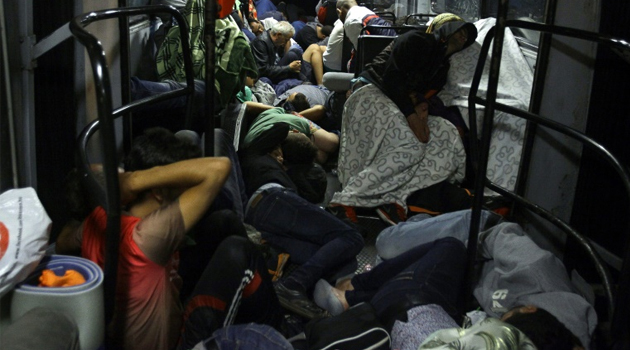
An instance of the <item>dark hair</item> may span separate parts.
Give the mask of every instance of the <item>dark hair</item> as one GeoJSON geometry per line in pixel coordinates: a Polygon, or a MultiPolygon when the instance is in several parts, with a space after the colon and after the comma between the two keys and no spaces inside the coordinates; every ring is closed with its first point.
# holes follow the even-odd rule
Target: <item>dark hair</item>
{"type": "Polygon", "coordinates": [[[298,19],[304,19],[308,16],[306,16],[306,11],[302,8],[298,8],[296,11],[296,15],[298,19]]]}
{"type": "Polygon", "coordinates": [[[262,24],[261,23],[258,19],[252,17],[248,17],[247,20],[247,21],[249,24],[254,23],[262,24]]]}
{"type": "Polygon", "coordinates": [[[321,32],[324,36],[329,37],[333,29],[333,26],[329,25],[326,25],[321,28],[321,32]]]}
{"type": "Polygon", "coordinates": [[[296,94],[291,101],[291,103],[295,109],[296,112],[301,112],[311,107],[306,97],[303,93],[296,93],[296,94]]]}
{"type": "Polygon", "coordinates": [[[514,326],[526,335],[534,344],[539,350],[561,350],[566,349],[570,350],[577,346],[582,346],[580,340],[573,334],[554,316],[544,309],[538,308],[535,312],[529,313],[516,312],[510,317],[503,321],[514,326]]]}
{"type": "Polygon", "coordinates": [[[314,162],[318,150],[316,146],[312,143],[308,137],[304,137],[304,134],[296,133],[289,133],[287,137],[282,144],[282,151],[285,165],[290,166],[290,165],[311,164],[314,162]]]}
{"type": "Polygon", "coordinates": [[[132,171],[149,169],[158,166],[165,165],[188,159],[196,158],[201,156],[201,149],[197,146],[176,137],[173,133],[166,129],[161,127],[149,128],[140,136],[133,141],[131,150],[125,160],[125,171],[132,171]]]}

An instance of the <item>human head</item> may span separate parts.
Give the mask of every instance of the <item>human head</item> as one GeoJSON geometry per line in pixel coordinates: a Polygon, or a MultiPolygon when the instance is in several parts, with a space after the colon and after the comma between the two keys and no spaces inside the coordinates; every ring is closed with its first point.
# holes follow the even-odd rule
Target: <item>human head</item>
{"type": "Polygon", "coordinates": [[[547,311],[532,305],[516,307],[505,313],[501,319],[504,322],[513,325],[526,335],[536,346],[539,350],[565,349],[569,350],[583,348],[580,340],[573,334],[554,316],[547,311]]]}
{"type": "Polygon", "coordinates": [[[201,148],[177,137],[170,131],[161,127],[149,128],[141,135],[134,139],[129,153],[124,162],[125,167],[125,171],[131,171],[144,170],[159,166],[166,165],[188,159],[196,158],[201,156],[201,148]]]}
{"type": "Polygon", "coordinates": [[[314,162],[318,149],[309,138],[305,134],[296,132],[290,132],[282,144],[282,152],[285,164],[290,165],[311,164],[314,162]]]}
{"type": "Polygon", "coordinates": [[[289,22],[285,21],[279,21],[271,28],[269,33],[271,38],[273,42],[276,47],[282,47],[294,36],[295,30],[289,22]]]}
{"type": "Polygon", "coordinates": [[[351,8],[358,5],[357,4],[355,0],[338,0],[336,4],[336,8],[337,10],[338,16],[341,22],[345,22],[346,16],[350,8],[351,8]]]}
{"type": "Polygon", "coordinates": [[[301,112],[305,110],[310,108],[310,104],[307,99],[305,95],[302,93],[292,93],[287,99],[286,101],[291,103],[293,107],[296,112],[301,112]]]}
{"type": "Polygon", "coordinates": [[[426,33],[433,33],[439,41],[447,43],[447,55],[460,51],[473,44],[477,36],[477,30],[474,24],[466,22],[463,19],[456,15],[451,13],[443,13],[435,17],[427,29],[426,33]]]}
{"type": "Polygon", "coordinates": [[[262,23],[256,19],[251,17],[247,19],[252,33],[258,36],[264,32],[264,27],[262,23]]]}
{"type": "Polygon", "coordinates": [[[324,26],[318,26],[317,29],[317,35],[320,40],[322,40],[327,37],[330,36],[331,33],[333,28],[331,25],[326,25],[324,26]]]}
{"type": "MultiPolygon", "coordinates": [[[[134,139],[129,153],[125,160],[125,171],[133,171],[144,170],[159,166],[167,165],[176,162],[199,157],[201,156],[201,148],[187,140],[176,137],[173,133],[166,129],[161,127],[149,128],[141,135],[134,139]]],[[[142,201],[145,197],[147,193],[153,193],[160,201],[164,200],[171,201],[175,200],[183,189],[165,189],[153,189],[138,196],[138,200],[142,201]]]]}

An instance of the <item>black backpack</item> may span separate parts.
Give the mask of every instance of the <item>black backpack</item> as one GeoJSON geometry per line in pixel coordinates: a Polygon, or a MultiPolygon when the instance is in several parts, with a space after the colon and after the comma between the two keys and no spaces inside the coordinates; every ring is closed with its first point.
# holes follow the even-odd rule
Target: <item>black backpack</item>
{"type": "Polygon", "coordinates": [[[307,344],[307,350],[389,350],[391,345],[389,333],[385,329],[376,316],[374,308],[368,303],[360,303],[340,314],[332,317],[313,320],[306,325],[305,332],[307,344]]]}
{"type": "Polygon", "coordinates": [[[336,0],[323,0],[320,8],[317,14],[318,21],[323,25],[329,25],[334,26],[335,21],[339,18],[336,9],[336,0]]]}

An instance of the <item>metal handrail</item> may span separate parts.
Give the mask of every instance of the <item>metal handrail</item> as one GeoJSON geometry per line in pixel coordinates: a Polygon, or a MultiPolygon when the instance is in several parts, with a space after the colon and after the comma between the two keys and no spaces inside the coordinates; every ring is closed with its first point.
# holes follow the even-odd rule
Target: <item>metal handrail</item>
{"type": "MultiPolygon", "coordinates": [[[[90,59],[95,88],[98,119],[87,125],[78,137],[79,163],[80,169],[84,175],[84,182],[107,213],[106,243],[104,269],[105,274],[104,285],[106,322],[112,320],[115,298],[120,228],[121,209],[117,165],[114,119],[141,106],[157,101],[161,101],[171,97],[189,94],[186,119],[192,118],[192,107],[194,95],[194,80],[191,54],[184,54],[184,61],[187,86],[178,90],[135,101],[114,111],[112,105],[112,96],[110,78],[104,50],[99,40],[84,28],[91,23],[102,20],[116,18],[126,18],[130,16],[145,14],[170,13],[186,29],[186,23],[183,17],[173,6],[153,6],[122,8],[98,11],[80,15],[69,22],[69,28],[72,34],[86,49],[90,59]],[[89,139],[99,129],[101,133],[101,146],[103,154],[103,170],[105,177],[105,191],[97,181],[90,167],[86,149],[89,139]]],[[[189,52],[188,30],[180,30],[183,51],[189,52]]]]}
{"type": "MultiPolygon", "coordinates": [[[[617,172],[624,184],[624,188],[630,197],[630,173],[615,156],[594,140],[574,129],[536,114],[496,102],[501,55],[503,43],[503,35],[506,27],[516,27],[592,41],[630,51],[630,44],[625,40],[577,29],[515,20],[507,21],[507,0],[501,0],[499,4],[499,13],[496,26],[489,31],[482,45],[469,96],[469,110],[471,141],[471,149],[474,155],[473,167],[476,172],[475,193],[483,193],[485,187],[504,195],[549,221],[574,239],[582,247],[594,264],[602,283],[607,300],[608,319],[615,318],[615,301],[609,270],[588,239],[546,210],[518,195],[494,184],[485,176],[489,154],[492,125],[495,110],[503,111],[563,134],[580,142],[606,159],[617,172]],[[495,35],[486,98],[477,97],[477,94],[490,43],[495,35]],[[476,111],[476,104],[486,105],[481,141],[477,142],[476,111]]],[[[483,196],[475,196],[469,238],[469,275],[472,276],[474,261],[476,257],[476,248],[483,196]]],[[[624,261],[620,279],[628,278],[628,261],[624,261]]],[[[468,278],[468,286],[472,292],[471,277],[468,278]]],[[[626,248],[626,259],[630,255],[626,248]]]]}
{"type": "Polygon", "coordinates": [[[438,14],[434,14],[416,13],[412,13],[414,14],[410,14],[405,17],[405,21],[404,24],[406,25],[410,25],[409,22],[409,21],[411,18],[415,18],[436,17],[437,15],[438,14]]]}

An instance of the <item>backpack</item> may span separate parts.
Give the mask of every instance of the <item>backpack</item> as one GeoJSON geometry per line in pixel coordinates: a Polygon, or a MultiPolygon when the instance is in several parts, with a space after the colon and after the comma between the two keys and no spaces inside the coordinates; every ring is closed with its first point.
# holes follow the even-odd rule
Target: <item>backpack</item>
{"type": "Polygon", "coordinates": [[[390,336],[376,316],[374,308],[368,303],[361,303],[352,307],[339,315],[326,318],[322,318],[313,320],[306,325],[305,330],[307,345],[307,350],[389,350],[391,345],[390,336]]]}
{"type": "Polygon", "coordinates": [[[323,25],[329,25],[333,26],[336,20],[338,19],[338,15],[336,9],[336,0],[323,0],[320,8],[317,14],[317,18],[319,22],[323,25]]]}

